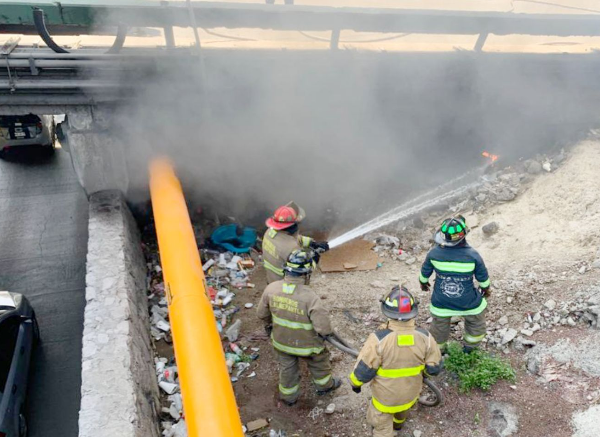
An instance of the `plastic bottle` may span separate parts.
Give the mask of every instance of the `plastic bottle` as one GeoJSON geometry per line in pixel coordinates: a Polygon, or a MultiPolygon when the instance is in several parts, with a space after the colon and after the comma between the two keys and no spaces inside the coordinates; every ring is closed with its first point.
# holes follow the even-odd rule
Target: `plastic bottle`
{"type": "Polygon", "coordinates": [[[226,331],[226,335],[229,341],[234,342],[238,339],[242,323],[240,319],[237,319],[226,331]]]}
{"type": "Polygon", "coordinates": [[[230,343],[230,348],[235,354],[239,356],[243,355],[243,351],[238,345],[234,343],[230,343]]]}

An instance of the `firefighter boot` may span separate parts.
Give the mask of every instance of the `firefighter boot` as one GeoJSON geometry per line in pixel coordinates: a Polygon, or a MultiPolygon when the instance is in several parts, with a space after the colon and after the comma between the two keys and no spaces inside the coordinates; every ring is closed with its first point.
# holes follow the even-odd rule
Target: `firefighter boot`
{"type": "Polygon", "coordinates": [[[321,396],[336,390],[337,389],[342,385],[342,381],[341,379],[336,377],[332,377],[333,383],[330,387],[324,390],[317,390],[316,394],[320,396],[321,396]]]}

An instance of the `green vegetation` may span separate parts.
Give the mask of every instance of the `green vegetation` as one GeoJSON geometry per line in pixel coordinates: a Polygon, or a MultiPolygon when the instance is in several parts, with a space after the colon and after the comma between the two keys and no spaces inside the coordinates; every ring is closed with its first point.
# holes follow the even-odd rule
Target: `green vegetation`
{"type": "Polygon", "coordinates": [[[445,368],[449,371],[454,373],[458,376],[461,392],[467,392],[477,387],[483,390],[488,390],[500,379],[514,381],[516,377],[516,373],[509,363],[482,350],[475,350],[469,354],[464,353],[460,344],[452,341],[448,346],[448,356],[444,363],[445,368]]]}

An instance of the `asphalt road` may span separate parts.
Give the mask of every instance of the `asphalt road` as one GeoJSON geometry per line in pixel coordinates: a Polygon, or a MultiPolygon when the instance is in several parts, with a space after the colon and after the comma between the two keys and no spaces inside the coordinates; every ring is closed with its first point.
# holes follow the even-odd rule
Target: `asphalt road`
{"type": "Polygon", "coordinates": [[[53,156],[42,159],[37,151],[0,161],[0,289],[21,292],[29,298],[39,320],[42,342],[34,354],[29,387],[27,416],[30,437],[76,437],[78,433],[78,414],[80,402],[81,370],[81,346],[82,340],[87,242],[88,209],[87,198],[78,183],[68,154],[60,149],[53,156]]]}

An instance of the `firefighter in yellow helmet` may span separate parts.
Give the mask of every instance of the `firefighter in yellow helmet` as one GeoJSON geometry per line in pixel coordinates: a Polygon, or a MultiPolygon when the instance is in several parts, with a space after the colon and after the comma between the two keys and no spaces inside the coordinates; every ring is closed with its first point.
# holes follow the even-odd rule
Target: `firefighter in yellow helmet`
{"type": "Polygon", "coordinates": [[[265,323],[265,328],[269,334],[279,362],[279,395],[281,400],[289,405],[293,405],[300,397],[300,373],[299,362],[301,358],[306,362],[318,395],[324,394],[340,387],[341,379],[333,377],[329,354],[324,342],[325,337],[333,334],[330,318],[320,299],[308,286],[314,263],[312,251],[294,250],[286,263],[284,279],[267,285],[257,309],[258,315],[265,323]]]}
{"type": "Polygon", "coordinates": [[[439,374],[441,367],[441,353],[435,340],[426,329],[415,327],[414,319],[418,313],[418,301],[403,287],[396,286],[381,302],[382,311],[389,320],[374,333],[370,334],[359,355],[353,371],[349,376],[353,391],[360,393],[362,384],[371,382],[372,400],[367,412],[367,421],[373,428],[373,437],[393,437],[395,430],[401,429],[408,415],[408,411],[418,400],[422,387],[424,371],[429,375],[439,374]]]}
{"type": "Polygon", "coordinates": [[[266,220],[266,224],[268,228],[263,237],[262,249],[263,253],[263,259],[267,277],[267,284],[283,279],[284,273],[284,267],[289,256],[295,249],[306,249],[310,248],[317,252],[317,257],[316,261],[318,262],[318,254],[328,250],[330,246],[325,242],[316,242],[312,238],[305,236],[299,234],[299,223],[305,218],[305,211],[294,202],[291,202],[286,205],[280,207],[274,212],[273,216],[266,220]]]}

